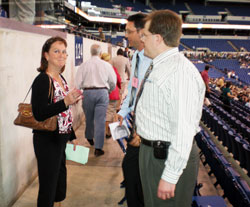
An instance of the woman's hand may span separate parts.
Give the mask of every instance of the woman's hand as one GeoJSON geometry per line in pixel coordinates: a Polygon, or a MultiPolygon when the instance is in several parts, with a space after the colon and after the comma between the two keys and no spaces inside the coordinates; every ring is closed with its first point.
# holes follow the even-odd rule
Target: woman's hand
{"type": "Polygon", "coordinates": [[[68,106],[76,103],[83,98],[83,94],[82,91],[75,88],[71,90],[67,95],[66,97],[65,95],[64,101],[67,108],[68,106]]]}
{"type": "Polygon", "coordinates": [[[76,149],[76,145],[78,145],[79,144],[77,139],[75,139],[71,141],[72,142],[70,143],[74,145],[73,150],[74,152],[76,149]]]}

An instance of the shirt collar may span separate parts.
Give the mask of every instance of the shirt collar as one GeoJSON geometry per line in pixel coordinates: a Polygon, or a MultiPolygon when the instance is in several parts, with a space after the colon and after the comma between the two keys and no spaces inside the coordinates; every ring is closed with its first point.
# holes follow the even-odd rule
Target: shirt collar
{"type": "Polygon", "coordinates": [[[95,55],[93,56],[91,57],[97,59],[102,59],[97,55],[95,55]]]}
{"type": "Polygon", "coordinates": [[[144,58],[144,49],[143,48],[140,52],[139,50],[137,54],[139,55],[140,60],[144,58]]]}
{"type": "Polygon", "coordinates": [[[157,66],[155,65],[159,64],[165,60],[165,58],[167,58],[172,55],[178,53],[179,51],[178,47],[175,47],[171,49],[163,52],[164,53],[159,54],[158,56],[153,59],[153,66],[157,66]]]}

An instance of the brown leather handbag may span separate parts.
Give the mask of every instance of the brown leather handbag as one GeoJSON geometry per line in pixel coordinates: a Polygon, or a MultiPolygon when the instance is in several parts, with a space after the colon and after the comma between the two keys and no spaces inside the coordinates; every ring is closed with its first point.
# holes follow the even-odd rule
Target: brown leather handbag
{"type": "MultiPolygon", "coordinates": [[[[18,113],[19,111],[17,118],[14,120],[14,124],[20,126],[31,128],[36,130],[55,131],[57,127],[57,116],[54,116],[47,119],[43,121],[37,121],[34,117],[32,111],[32,105],[27,103],[20,103],[18,106],[18,113]]],[[[51,94],[53,94],[53,87],[51,78],[50,77],[50,82],[49,97],[50,95],[51,94]]],[[[26,99],[32,87],[31,86],[23,102],[25,102],[26,99]]],[[[53,95],[52,95],[51,96],[51,101],[52,103],[52,99],[53,95]]]]}

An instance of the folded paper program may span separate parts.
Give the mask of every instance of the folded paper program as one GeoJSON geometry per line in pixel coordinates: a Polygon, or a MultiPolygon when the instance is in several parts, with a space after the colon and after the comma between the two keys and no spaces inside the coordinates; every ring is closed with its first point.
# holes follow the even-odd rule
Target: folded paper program
{"type": "Polygon", "coordinates": [[[75,152],[74,149],[73,151],[74,146],[73,144],[67,144],[66,149],[66,159],[69,160],[82,164],[86,164],[88,160],[89,152],[89,148],[83,146],[77,145],[76,148],[75,152]]]}
{"type": "Polygon", "coordinates": [[[116,140],[122,138],[128,137],[130,134],[130,132],[127,126],[126,127],[126,123],[124,121],[123,123],[120,127],[119,124],[119,122],[116,122],[112,123],[109,125],[112,136],[114,140],[116,140]]]}

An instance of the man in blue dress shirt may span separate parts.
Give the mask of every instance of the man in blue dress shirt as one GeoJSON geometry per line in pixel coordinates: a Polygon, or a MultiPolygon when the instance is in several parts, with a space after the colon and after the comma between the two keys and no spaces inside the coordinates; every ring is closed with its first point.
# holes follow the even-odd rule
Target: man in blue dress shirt
{"type": "MultiPolygon", "coordinates": [[[[132,66],[131,77],[128,86],[128,94],[122,105],[121,109],[118,114],[118,118],[121,125],[123,120],[129,113],[133,112],[136,97],[137,89],[138,89],[147,69],[151,63],[151,59],[144,56],[144,45],[140,39],[141,31],[145,23],[144,19],[147,15],[140,13],[128,17],[128,22],[126,26],[126,36],[129,42],[129,46],[137,49],[133,56],[132,62],[132,66]]],[[[137,136],[128,143],[125,157],[124,158],[122,166],[123,170],[125,185],[125,189],[128,207],[140,207],[144,206],[142,190],[139,171],[139,165],[138,161],[139,153],[140,138],[137,136]]]]}

